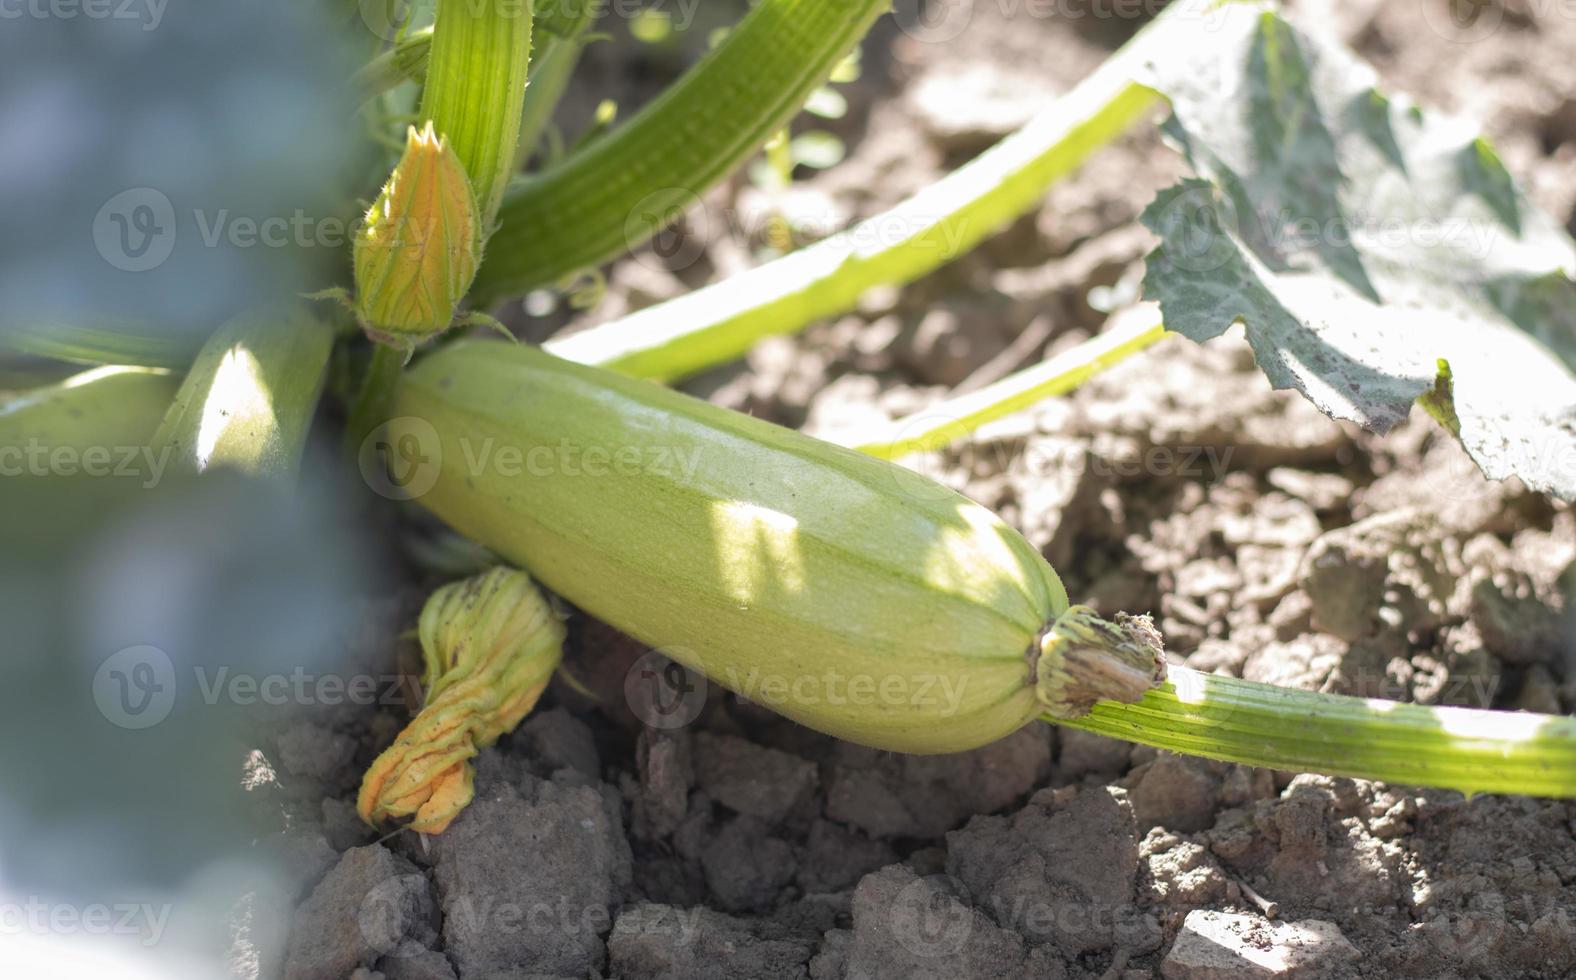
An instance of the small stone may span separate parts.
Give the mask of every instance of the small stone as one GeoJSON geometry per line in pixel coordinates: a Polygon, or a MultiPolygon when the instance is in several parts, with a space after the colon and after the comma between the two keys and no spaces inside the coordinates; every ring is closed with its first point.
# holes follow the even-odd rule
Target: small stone
{"type": "Polygon", "coordinates": [[[630,881],[630,855],[618,814],[595,788],[541,783],[533,800],[525,799],[504,783],[471,804],[442,835],[431,838],[435,877],[442,900],[445,949],[462,976],[531,972],[571,976],[602,968],[604,952],[601,936],[612,927],[611,910],[630,881]]]}
{"type": "Polygon", "coordinates": [[[1130,791],[1137,826],[1144,831],[1153,826],[1161,826],[1174,831],[1188,832],[1208,829],[1214,822],[1214,814],[1220,802],[1223,765],[1163,751],[1144,771],[1130,791]]]}
{"type": "Polygon", "coordinates": [[[1204,846],[1158,829],[1152,830],[1141,846],[1138,893],[1146,904],[1164,904],[1179,908],[1191,908],[1221,901],[1227,894],[1228,880],[1218,862],[1204,846]]]}
{"type": "Polygon", "coordinates": [[[649,839],[668,837],[680,826],[688,812],[689,791],[694,780],[690,735],[685,729],[667,731],[646,728],[637,741],[636,756],[639,773],[639,785],[633,809],[635,831],[639,836],[649,839]]]}
{"type": "Polygon", "coordinates": [[[1506,572],[1496,576],[1483,575],[1472,586],[1470,596],[1470,616],[1480,633],[1486,648],[1507,664],[1521,666],[1553,661],[1560,657],[1566,642],[1559,614],[1534,597],[1532,584],[1528,576],[1506,572]]]}
{"type": "Polygon", "coordinates": [[[792,846],[777,838],[766,836],[764,823],[755,818],[739,817],[728,823],[703,851],[700,858],[707,884],[721,906],[730,911],[761,910],[771,906],[780,891],[794,876],[795,862],[792,846]]]}
{"type": "Polygon", "coordinates": [[[1176,940],[1162,963],[1161,974],[1166,980],[1256,980],[1260,978],[1329,977],[1334,970],[1359,958],[1361,954],[1332,922],[1310,919],[1291,922],[1271,922],[1258,916],[1199,909],[1188,914],[1176,940]]]}
{"type": "Polygon", "coordinates": [[[1346,477],[1335,473],[1324,473],[1287,467],[1274,467],[1266,475],[1266,480],[1272,486],[1292,496],[1303,500],[1316,511],[1328,512],[1347,505],[1354,488],[1352,481],[1346,477]]]}
{"type": "Polygon", "coordinates": [[[430,950],[424,950],[407,957],[385,957],[379,961],[379,969],[385,980],[458,980],[453,967],[442,953],[430,950]]]}
{"type": "Polygon", "coordinates": [[[897,861],[896,853],[884,842],[873,840],[830,821],[818,819],[811,827],[806,845],[799,859],[798,880],[807,893],[834,892],[853,886],[864,875],[897,861]]]}
{"type": "Polygon", "coordinates": [[[965,822],[970,815],[1000,811],[1043,783],[1049,775],[1052,737],[1048,726],[1033,723],[1004,738],[973,751],[939,756],[921,756],[883,752],[840,742],[829,766],[826,816],[860,829],[874,837],[935,838],[965,822]]]}
{"type": "Polygon", "coordinates": [[[411,942],[419,945],[435,937],[430,922],[432,907],[426,878],[410,864],[378,844],[348,850],[296,912],[288,947],[284,973],[286,980],[342,980],[359,967],[369,967],[382,954],[406,950],[411,942]]]}
{"type": "Polygon", "coordinates": [[[547,774],[567,768],[593,779],[600,777],[600,760],[591,730],[585,723],[561,707],[530,715],[515,733],[514,740],[516,745],[523,743],[532,757],[547,774]]]}
{"type": "Polygon", "coordinates": [[[794,807],[813,793],[817,778],[816,764],[785,752],[761,747],[737,736],[700,733],[695,737],[694,756],[696,784],[716,800],[738,813],[760,818],[774,824],[783,820],[794,807]]]}
{"type": "Polygon", "coordinates": [[[1026,950],[1022,937],[999,926],[960,898],[957,884],[944,876],[918,877],[903,865],[894,865],[867,876],[855,888],[852,906],[852,934],[843,953],[844,977],[877,980],[963,980],[1025,976],[1026,950]]]}
{"type": "Polygon", "coordinates": [[[761,922],[738,919],[703,907],[681,909],[659,904],[639,904],[627,908],[619,914],[608,943],[612,975],[630,980],[791,980],[806,977],[806,965],[815,949],[812,942],[803,939],[769,936],[761,922]]]}
{"type": "Polygon", "coordinates": [[[325,780],[339,774],[355,754],[357,741],[348,736],[309,722],[302,722],[291,726],[279,736],[279,760],[282,767],[289,774],[316,780],[325,780]]]}

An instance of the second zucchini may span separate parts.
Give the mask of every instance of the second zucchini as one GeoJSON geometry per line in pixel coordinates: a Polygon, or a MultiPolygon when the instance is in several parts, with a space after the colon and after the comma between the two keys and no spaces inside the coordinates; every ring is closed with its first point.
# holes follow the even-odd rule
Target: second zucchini
{"type": "Polygon", "coordinates": [[[1044,713],[1073,718],[1101,698],[1135,700],[1164,676],[1157,635],[1140,619],[1111,624],[1069,603],[1059,577],[1033,546],[990,511],[906,469],[641,381],[570,363],[529,347],[470,340],[450,345],[421,360],[400,383],[387,442],[404,447],[411,493],[455,528],[530,570],[535,577],[580,607],[725,686],[808,726],[865,745],[911,752],[961,751],[998,739],[1044,713]]]}

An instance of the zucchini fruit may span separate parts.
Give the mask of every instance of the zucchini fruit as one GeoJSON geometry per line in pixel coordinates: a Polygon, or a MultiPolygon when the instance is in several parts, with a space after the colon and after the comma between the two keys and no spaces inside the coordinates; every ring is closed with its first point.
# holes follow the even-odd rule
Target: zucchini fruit
{"type": "Polygon", "coordinates": [[[736,692],[819,731],[871,746],[909,752],[961,751],[994,741],[1039,716],[1077,717],[1100,699],[1135,700],[1164,677],[1157,636],[1143,619],[1107,623],[1069,601],[1057,574],[1032,545],[987,509],[907,469],[638,380],[562,360],[528,346],[464,340],[424,357],[400,382],[389,428],[390,443],[420,448],[410,459],[426,470],[406,481],[424,507],[516,564],[569,601],[736,692]]]}

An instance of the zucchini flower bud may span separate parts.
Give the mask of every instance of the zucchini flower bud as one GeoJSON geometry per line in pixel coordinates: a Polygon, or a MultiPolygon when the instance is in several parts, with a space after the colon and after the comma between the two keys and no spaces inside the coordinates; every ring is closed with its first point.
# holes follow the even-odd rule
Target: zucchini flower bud
{"type": "Polygon", "coordinates": [[[475,200],[464,166],[446,139],[437,134],[430,120],[421,131],[410,126],[403,155],[365,217],[353,245],[355,290],[354,309],[363,328],[375,339],[407,350],[449,328],[456,308],[472,283],[480,260],[482,238],[475,200]]]}
{"type": "Polygon", "coordinates": [[[423,606],[418,631],[424,658],[425,705],[389,748],[377,758],[364,777],[357,804],[362,819],[374,824],[391,819],[412,818],[409,829],[440,834],[472,799],[474,771],[470,761],[480,750],[514,728],[539,700],[562,656],[565,628],[525,571],[501,567],[436,590],[423,606]]]}

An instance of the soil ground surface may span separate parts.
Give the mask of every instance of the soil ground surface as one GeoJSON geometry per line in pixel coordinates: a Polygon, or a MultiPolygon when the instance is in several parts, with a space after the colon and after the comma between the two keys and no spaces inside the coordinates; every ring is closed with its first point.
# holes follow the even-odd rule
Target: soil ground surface
{"type": "MultiPolygon", "coordinates": [[[[984,749],[946,757],[895,756],[820,736],[711,686],[689,725],[647,727],[625,693],[649,651],[582,615],[573,616],[567,668],[595,698],[558,680],[525,724],[479,758],[476,801],[444,835],[375,837],[352,809],[360,773],[409,719],[402,706],[303,709],[263,738],[262,843],[289,858],[298,901],[287,943],[252,966],[294,980],[521,980],[539,977],[691,980],[925,978],[1569,977],[1576,958],[1576,804],[1456,793],[1214,764],[1036,724],[984,749]]],[[[1576,710],[1576,512],[1512,484],[1489,484],[1424,413],[1382,438],[1327,420],[1294,394],[1271,391],[1238,335],[1201,347],[1173,337],[1065,398],[993,426],[969,445],[909,462],[998,511],[1046,553],[1075,595],[1104,611],[1152,611],[1176,662],[1296,688],[1546,712],[1576,710]]],[[[1152,131],[1113,145],[1049,193],[1042,207],[970,255],[909,288],[869,295],[858,312],[761,345],[744,361],[687,385],[713,401],[820,434],[913,410],[958,385],[979,385],[1087,337],[1135,302],[1148,238],[1133,218],[1182,166],[1152,131]]],[[[835,122],[801,117],[795,130],[829,129],[848,149],[844,162],[771,192],[743,174],[706,198],[709,229],[688,228],[696,246],[617,262],[596,310],[517,320],[527,336],[608,319],[759,262],[779,214],[802,241],[881,211],[989,145],[1098,64],[1135,26],[1086,6],[975,2],[927,36],[885,16],[864,45],[860,79],[836,86],[850,110],[835,122]]],[[[1446,0],[1325,2],[1293,10],[1370,58],[1391,90],[1480,120],[1534,200],[1569,224],[1576,220],[1576,22],[1557,3],[1493,2],[1472,27],[1451,26],[1446,0]]],[[[704,48],[705,23],[666,49],[634,44],[613,24],[614,41],[591,48],[565,126],[610,94],[628,111],[704,48]]],[[[350,656],[376,673],[419,665],[406,631],[435,577],[412,570],[409,590],[372,601],[350,656]]],[[[737,11],[722,3],[697,15],[725,24],[737,11]]]]}

